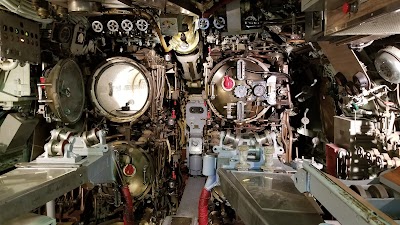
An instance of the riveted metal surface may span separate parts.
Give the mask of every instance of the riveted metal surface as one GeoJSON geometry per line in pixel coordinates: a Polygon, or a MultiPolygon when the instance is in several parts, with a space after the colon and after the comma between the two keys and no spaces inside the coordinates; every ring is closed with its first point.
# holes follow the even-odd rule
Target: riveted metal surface
{"type": "MultiPolygon", "coordinates": [[[[246,72],[246,79],[257,81],[263,81],[264,79],[261,75],[256,73],[261,73],[269,71],[266,65],[258,60],[250,57],[245,58],[237,57],[233,57],[224,60],[217,64],[210,73],[210,77],[208,85],[213,85],[215,93],[215,98],[211,100],[208,100],[210,107],[217,116],[221,118],[227,119],[228,110],[226,109],[228,103],[232,103],[236,104],[240,99],[235,96],[233,91],[228,91],[224,89],[222,84],[225,76],[230,75],[228,76],[236,77],[236,69],[238,60],[243,60],[246,64],[246,69],[255,72],[246,72]]],[[[246,104],[245,109],[246,118],[245,121],[249,120],[255,117],[259,114],[264,113],[263,111],[264,107],[258,107],[252,104],[246,104]]],[[[246,85],[246,80],[238,81],[235,81],[236,86],[241,84],[246,85]]],[[[236,107],[232,107],[232,115],[236,115],[236,107]]]]}
{"type": "Polygon", "coordinates": [[[0,57],[3,58],[14,59],[18,60],[22,62],[39,63],[40,61],[40,42],[39,23],[26,19],[20,17],[14,14],[8,13],[4,11],[0,10],[0,57]]]}
{"type": "MultiPolygon", "coordinates": [[[[152,162],[147,154],[141,149],[137,147],[131,145],[126,142],[121,141],[118,141],[110,143],[111,148],[119,152],[120,156],[125,155],[129,162],[124,162],[132,164],[135,167],[136,171],[133,176],[122,176],[129,186],[129,190],[132,196],[137,199],[141,199],[150,191],[153,181],[155,177],[154,173],[154,167],[152,162]]],[[[125,164],[122,164],[121,167],[125,166],[125,164]]]]}
{"type": "Polygon", "coordinates": [[[55,116],[62,120],[63,122],[72,124],[77,122],[80,119],[83,112],[85,100],[85,96],[83,76],[79,66],[73,59],[63,59],[58,62],[53,68],[50,72],[49,76],[46,80],[46,83],[52,84],[45,87],[48,98],[53,101],[48,104],[55,116]]]}

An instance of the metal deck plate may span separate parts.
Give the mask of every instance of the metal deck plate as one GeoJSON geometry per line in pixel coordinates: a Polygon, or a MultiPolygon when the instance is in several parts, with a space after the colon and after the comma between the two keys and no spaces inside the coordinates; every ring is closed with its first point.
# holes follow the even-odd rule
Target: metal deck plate
{"type": "Polygon", "coordinates": [[[198,212],[198,204],[200,196],[200,194],[205,184],[206,177],[189,177],[188,181],[185,188],[182,198],[182,199],[178,208],[176,216],[178,217],[197,218],[198,212]]]}

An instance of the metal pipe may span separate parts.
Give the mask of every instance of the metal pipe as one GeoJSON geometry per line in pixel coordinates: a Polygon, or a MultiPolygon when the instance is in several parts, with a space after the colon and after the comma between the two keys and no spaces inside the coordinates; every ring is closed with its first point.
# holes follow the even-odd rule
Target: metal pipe
{"type": "Polygon", "coordinates": [[[201,225],[207,225],[208,223],[208,202],[211,196],[211,192],[209,191],[205,188],[203,188],[199,199],[198,210],[198,224],[201,225]]]}
{"type": "Polygon", "coordinates": [[[289,135],[289,158],[288,162],[290,163],[292,160],[292,150],[293,138],[293,134],[292,130],[290,126],[289,117],[289,113],[285,113],[287,114],[287,124],[289,135]]]}
{"type": "Polygon", "coordinates": [[[287,150],[286,159],[287,162],[291,162],[292,160],[292,151],[293,137],[293,133],[290,126],[289,118],[289,114],[288,112],[284,112],[282,118],[282,122],[284,126],[282,128],[282,139],[284,140],[283,142],[285,146],[285,150],[287,150]],[[286,139],[288,135],[288,144],[286,140],[286,139]]]}
{"type": "Polygon", "coordinates": [[[390,115],[389,125],[387,131],[387,135],[391,135],[393,130],[394,130],[395,116],[395,115],[392,111],[390,115]]]}
{"type": "Polygon", "coordinates": [[[122,134],[117,134],[115,135],[107,136],[106,139],[108,141],[116,138],[123,137],[125,136],[122,134]]]}
{"type": "Polygon", "coordinates": [[[55,200],[53,200],[46,203],[46,214],[47,216],[55,219],[56,218],[55,205],[55,200]]]}
{"type": "Polygon", "coordinates": [[[134,223],[134,211],[132,197],[130,193],[128,185],[124,185],[122,188],[122,193],[124,197],[125,201],[125,208],[123,216],[124,221],[124,225],[133,225],[134,223]]]}
{"type": "Polygon", "coordinates": [[[31,6],[30,3],[25,0],[20,1],[6,0],[0,0],[0,4],[7,8],[10,11],[24,17],[38,22],[45,23],[50,23],[54,20],[50,19],[43,19],[38,16],[31,6]]]}
{"type": "Polygon", "coordinates": [[[214,175],[215,176],[208,176],[207,180],[203,189],[200,195],[198,206],[198,224],[201,225],[207,225],[208,223],[208,201],[210,200],[211,196],[211,190],[218,185],[219,185],[218,177],[214,175]]]}

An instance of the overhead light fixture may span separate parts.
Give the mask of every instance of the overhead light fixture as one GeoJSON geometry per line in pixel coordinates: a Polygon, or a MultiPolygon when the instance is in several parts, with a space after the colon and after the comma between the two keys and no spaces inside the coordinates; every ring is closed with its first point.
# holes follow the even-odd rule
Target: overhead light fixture
{"type": "Polygon", "coordinates": [[[375,62],[375,66],[377,71],[382,78],[391,83],[395,83],[396,84],[400,83],[400,49],[397,48],[393,46],[389,46],[379,51],[376,57],[375,62]]]}

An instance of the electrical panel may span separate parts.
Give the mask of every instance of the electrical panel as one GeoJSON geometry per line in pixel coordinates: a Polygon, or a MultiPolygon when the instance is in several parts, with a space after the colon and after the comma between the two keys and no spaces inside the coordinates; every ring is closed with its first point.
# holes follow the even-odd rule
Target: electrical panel
{"type": "Polygon", "coordinates": [[[0,58],[13,59],[18,60],[22,62],[27,62],[36,64],[40,62],[40,43],[39,24],[33,21],[26,19],[20,17],[14,14],[7,13],[3,11],[0,11],[0,58]],[[29,51],[29,54],[26,52],[29,51]]]}

